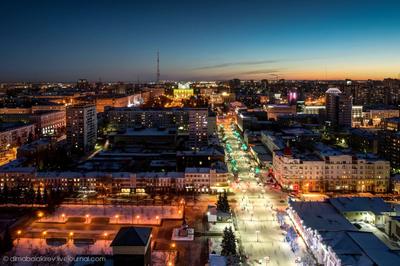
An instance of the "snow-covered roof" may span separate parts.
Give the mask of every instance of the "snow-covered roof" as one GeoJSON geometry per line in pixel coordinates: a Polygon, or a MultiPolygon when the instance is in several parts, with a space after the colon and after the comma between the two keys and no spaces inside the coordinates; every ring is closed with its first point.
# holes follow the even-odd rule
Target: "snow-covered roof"
{"type": "Polygon", "coordinates": [[[325,244],[332,248],[335,253],[341,261],[342,265],[365,266],[372,266],[375,264],[352,239],[348,234],[349,233],[344,231],[340,232],[327,231],[329,232],[320,232],[321,235],[325,244]]]}
{"type": "Polygon", "coordinates": [[[357,230],[354,226],[333,207],[330,203],[326,202],[305,202],[297,201],[295,202],[290,202],[290,205],[293,209],[303,221],[304,225],[313,229],[320,231],[334,231],[357,230]]]}
{"type": "Polygon", "coordinates": [[[368,257],[374,261],[374,265],[385,266],[400,265],[400,253],[389,249],[385,244],[372,233],[368,232],[346,232],[351,238],[363,251],[368,257]]]}
{"type": "Polygon", "coordinates": [[[340,197],[336,198],[332,198],[328,201],[341,213],[345,212],[364,211],[370,211],[374,213],[379,215],[383,212],[391,212],[393,211],[390,204],[386,203],[382,198],[360,197],[340,197]]]}
{"type": "Polygon", "coordinates": [[[185,169],[185,173],[208,173],[210,172],[210,168],[206,167],[188,167],[185,169]]]}
{"type": "Polygon", "coordinates": [[[136,176],[138,178],[184,178],[184,173],[182,172],[143,172],[141,173],[137,173],[136,176]]]}

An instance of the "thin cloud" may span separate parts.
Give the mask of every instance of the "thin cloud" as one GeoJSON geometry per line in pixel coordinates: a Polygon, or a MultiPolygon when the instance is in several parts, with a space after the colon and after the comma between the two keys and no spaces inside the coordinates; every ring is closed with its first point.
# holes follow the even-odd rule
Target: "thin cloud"
{"type": "Polygon", "coordinates": [[[192,69],[197,70],[213,69],[224,68],[234,66],[249,66],[266,64],[270,64],[282,62],[290,62],[307,61],[312,60],[327,59],[331,57],[313,57],[315,58],[310,58],[284,59],[278,59],[262,60],[244,61],[234,62],[230,62],[212,65],[198,67],[192,69]]]}
{"type": "Polygon", "coordinates": [[[237,72],[225,73],[209,75],[195,75],[188,79],[199,80],[225,80],[235,78],[246,78],[249,76],[255,76],[259,75],[272,76],[277,77],[275,76],[280,76],[283,74],[282,69],[261,69],[257,70],[242,72],[237,72]]]}
{"type": "Polygon", "coordinates": [[[259,65],[263,64],[276,63],[280,61],[278,60],[260,60],[256,61],[249,61],[235,62],[231,62],[213,65],[204,66],[195,68],[193,68],[197,70],[212,69],[223,68],[233,66],[242,66],[259,65]]]}
{"type": "Polygon", "coordinates": [[[278,69],[265,69],[261,70],[257,70],[249,71],[244,72],[236,73],[236,75],[249,75],[266,74],[273,74],[278,73],[281,71],[278,69]]]}

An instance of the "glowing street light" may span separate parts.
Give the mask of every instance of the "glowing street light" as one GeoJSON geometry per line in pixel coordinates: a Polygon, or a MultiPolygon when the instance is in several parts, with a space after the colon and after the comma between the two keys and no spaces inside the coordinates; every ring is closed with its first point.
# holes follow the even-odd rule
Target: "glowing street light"
{"type": "Polygon", "coordinates": [[[40,211],[40,212],[37,213],[37,215],[39,219],[40,222],[41,219],[44,215],[44,213],[40,211]]]}
{"type": "Polygon", "coordinates": [[[104,246],[106,246],[106,241],[108,237],[108,233],[106,232],[103,233],[104,241],[104,246]]]}
{"type": "Polygon", "coordinates": [[[173,242],[171,245],[171,248],[175,248],[176,246],[175,242],[174,244],[173,242]]]}
{"type": "Polygon", "coordinates": [[[19,245],[20,235],[21,237],[22,231],[21,230],[17,230],[16,234],[17,232],[17,245],[19,245]]]}

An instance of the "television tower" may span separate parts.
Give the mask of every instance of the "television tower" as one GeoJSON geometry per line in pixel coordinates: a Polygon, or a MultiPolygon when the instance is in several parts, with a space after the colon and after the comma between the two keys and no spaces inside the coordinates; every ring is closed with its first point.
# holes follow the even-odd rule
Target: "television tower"
{"type": "Polygon", "coordinates": [[[158,84],[160,80],[160,76],[159,61],[159,52],[157,49],[157,74],[156,81],[158,84]]]}

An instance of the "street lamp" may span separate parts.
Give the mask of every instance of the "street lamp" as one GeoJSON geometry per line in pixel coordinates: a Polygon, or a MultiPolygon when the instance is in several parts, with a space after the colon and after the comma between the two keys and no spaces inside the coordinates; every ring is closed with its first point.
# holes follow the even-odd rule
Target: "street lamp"
{"type": "Polygon", "coordinates": [[[106,242],[108,235],[108,233],[106,232],[103,233],[104,239],[104,246],[106,246],[106,242]]]}
{"type": "Polygon", "coordinates": [[[47,234],[47,231],[43,231],[42,234],[44,240],[47,234]]]}
{"type": "Polygon", "coordinates": [[[86,219],[86,223],[89,223],[89,219],[90,215],[88,214],[85,215],[86,219]]]}
{"type": "Polygon", "coordinates": [[[61,214],[62,220],[65,221],[65,214],[63,214],[65,213],[61,214]]]}
{"type": "Polygon", "coordinates": [[[258,239],[260,231],[258,230],[257,229],[256,234],[257,240],[255,241],[259,242],[259,237],[258,239]]]}
{"type": "Polygon", "coordinates": [[[117,215],[119,214],[115,215],[116,223],[120,222],[119,221],[119,215],[117,215]]]}
{"type": "Polygon", "coordinates": [[[175,248],[176,246],[175,242],[174,244],[173,242],[171,245],[171,248],[175,248]]]}
{"type": "Polygon", "coordinates": [[[138,214],[136,217],[136,222],[137,224],[140,217],[138,214]]]}
{"type": "Polygon", "coordinates": [[[21,230],[17,230],[17,246],[19,243],[20,237],[22,233],[22,231],[21,230]]]}
{"type": "Polygon", "coordinates": [[[40,212],[37,213],[37,215],[39,219],[40,222],[41,220],[41,219],[44,215],[44,213],[40,211],[40,212]]]}

